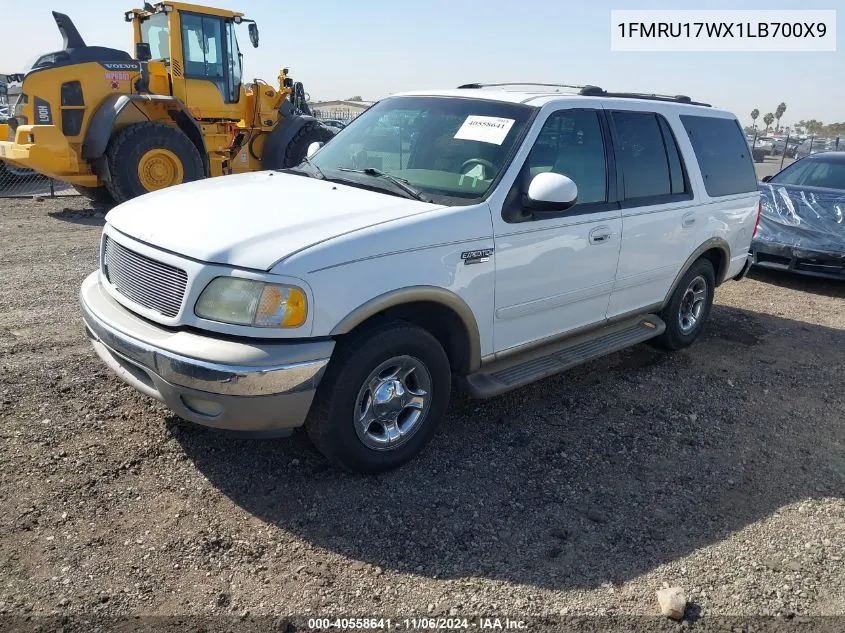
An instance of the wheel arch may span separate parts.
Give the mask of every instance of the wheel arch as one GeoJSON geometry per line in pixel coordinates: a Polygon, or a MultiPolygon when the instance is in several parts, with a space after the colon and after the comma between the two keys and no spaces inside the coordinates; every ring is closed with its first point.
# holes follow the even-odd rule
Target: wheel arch
{"type": "MultiPolygon", "coordinates": [[[[164,95],[142,95],[112,95],[105,99],[92,116],[82,145],[82,158],[93,163],[100,163],[121,116],[131,104],[136,107],[137,112],[148,120],[154,120],[142,105],[152,102],[165,105],[173,122],[191,141],[195,145],[201,156],[206,177],[211,173],[208,155],[201,129],[196,120],[191,116],[182,102],[176,98],[164,95]]],[[[97,174],[104,178],[108,174],[97,174]]]]}
{"type": "Polygon", "coordinates": [[[699,246],[689,257],[676,275],[669,289],[664,298],[662,306],[666,307],[682,278],[695,262],[702,258],[708,259],[713,265],[717,287],[724,282],[730,263],[730,247],[726,240],[714,236],[699,246]]]}
{"type": "Polygon", "coordinates": [[[478,369],[481,363],[480,334],[474,314],[465,301],[453,292],[435,286],[414,286],[391,291],[371,299],[348,314],[331,331],[331,336],[340,336],[370,324],[393,318],[411,322],[425,329],[438,339],[446,352],[453,370],[459,373],[470,373],[478,369]]]}

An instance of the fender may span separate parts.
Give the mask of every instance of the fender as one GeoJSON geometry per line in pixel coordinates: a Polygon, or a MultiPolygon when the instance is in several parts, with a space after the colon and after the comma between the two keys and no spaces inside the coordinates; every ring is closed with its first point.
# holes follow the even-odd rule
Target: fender
{"type": "Polygon", "coordinates": [[[285,151],[288,145],[295,135],[308,123],[317,120],[312,116],[297,114],[289,101],[284,101],[280,109],[283,117],[270,133],[265,143],[262,159],[263,169],[274,169],[282,166],[285,151]]]}
{"type": "Polygon", "coordinates": [[[371,317],[390,308],[412,303],[425,302],[439,304],[455,313],[465,327],[467,334],[469,372],[477,371],[481,364],[481,354],[480,335],[474,313],[464,300],[453,292],[434,286],[413,286],[390,291],[371,299],[351,312],[332,329],[329,335],[334,336],[347,333],[371,317]]]}
{"type": "Polygon", "coordinates": [[[101,158],[105,153],[108,142],[112,135],[115,124],[123,110],[133,102],[154,102],[168,104],[169,112],[175,123],[191,140],[197,147],[203,159],[207,176],[209,171],[208,158],[204,140],[200,126],[188,112],[183,103],[174,97],[163,95],[134,94],[132,95],[112,95],[105,99],[91,118],[82,147],[82,158],[88,161],[95,161],[101,158]]]}
{"type": "Polygon", "coordinates": [[[717,273],[715,281],[717,286],[721,285],[725,279],[731,260],[730,255],[730,246],[723,238],[717,237],[712,237],[702,244],[691,254],[675,277],[669,290],[665,296],[662,306],[666,306],[674,293],[683,275],[687,272],[694,262],[698,260],[705,252],[715,248],[721,252],[722,260],[722,271],[717,273]]]}

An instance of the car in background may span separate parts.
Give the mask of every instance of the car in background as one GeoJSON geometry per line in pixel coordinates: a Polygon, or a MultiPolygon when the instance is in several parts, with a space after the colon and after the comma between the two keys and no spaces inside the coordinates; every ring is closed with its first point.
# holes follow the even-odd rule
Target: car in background
{"type": "Polygon", "coordinates": [[[833,151],[837,150],[835,139],[816,138],[812,139],[808,138],[799,146],[796,157],[800,158],[824,152],[833,151]]]}
{"type": "Polygon", "coordinates": [[[772,152],[774,148],[774,143],[775,139],[772,137],[765,136],[767,137],[758,137],[755,144],[755,148],[761,148],[766,150],[767,154],[772,152]]]}
{"type": "Polygon", "coordinates": [[[798,160],[774,175],[763,178],[760,188],[762,194],[760,220],[751,245],[751,265],[791,271],[813,276],[845,280],[845,151],[829,151],[816,153],[798,160]]]}
{"type": "Polygon", "coordinates": [[[773,155],[784,155],[789,158],[795,158],[797,154],[800,143],[800,140],[796,138],[778,138],[773,141],[773,149],[772,151],[773,155]]]}
{"type": "Polygon", "coordinates": [[[754,162],[759,163],[763,163],[766,157],[769,153],[769,150],[764,146],[762,146],[758,143],[754,143],[753,137],[750,138],[746,137],[747,144],[750,152],[751,151],[754,162]]]}

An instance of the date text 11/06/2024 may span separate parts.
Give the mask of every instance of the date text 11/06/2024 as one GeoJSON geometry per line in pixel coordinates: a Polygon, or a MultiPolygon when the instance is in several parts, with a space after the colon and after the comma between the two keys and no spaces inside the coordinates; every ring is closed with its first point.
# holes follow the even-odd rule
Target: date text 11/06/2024
{"type": "Polygon", "coordinates": [[[468,630],[473,629],[494,631],[499,630],[525,630],[528,625],[524,620],[494,617],[461,618],[457,617],[422,617],[397,619],[383,618],[312,618],[308,620],[308,628],[312,630],[329,630],[333,629],[344,630],[381,630],[399,629],[406,630],[468,630]]]}

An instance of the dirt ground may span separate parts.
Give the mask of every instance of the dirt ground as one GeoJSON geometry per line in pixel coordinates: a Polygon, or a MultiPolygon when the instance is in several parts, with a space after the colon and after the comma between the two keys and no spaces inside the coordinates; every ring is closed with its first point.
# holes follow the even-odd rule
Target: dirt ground
{"type": "Polygon", "coordinates": [[[362,478],[333,471],[302,435],[270,441],[236,439],[190,425],[111,376],[84,338],[76,299],[80,282],[95,266],[102,219],[78,197],[45,201],[0,199],[0,376],[0,617],[181,615],[256,617],[264,615],[400,617],[414,615],[627,616],[658,613],[654,592],[665,584],[683,587],[690,602],[687,616],[839,616],[845,630],[845,284],[764,272],[720,288],[707,330],[696,346],[673,355],[642,345],[487,402],[456,398],[433,442],[416,461],[393,473],[362,478]]]}

